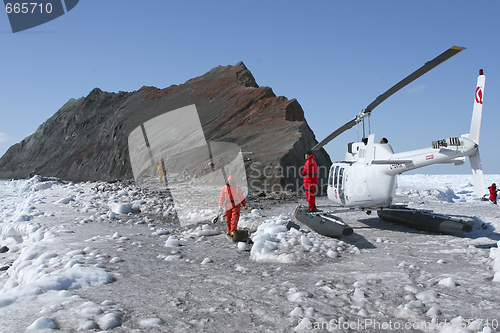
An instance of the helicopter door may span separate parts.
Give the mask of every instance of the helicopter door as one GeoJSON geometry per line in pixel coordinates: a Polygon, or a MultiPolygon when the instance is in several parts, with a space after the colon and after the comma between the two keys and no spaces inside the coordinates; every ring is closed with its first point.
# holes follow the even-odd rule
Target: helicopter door
{"type": "Polygon", "coordinates": [[[344,172],[345,168],[340,168],[338,176],[338,191],[340,200],[342,205],[345,205],[344,183],[344,172]]]}

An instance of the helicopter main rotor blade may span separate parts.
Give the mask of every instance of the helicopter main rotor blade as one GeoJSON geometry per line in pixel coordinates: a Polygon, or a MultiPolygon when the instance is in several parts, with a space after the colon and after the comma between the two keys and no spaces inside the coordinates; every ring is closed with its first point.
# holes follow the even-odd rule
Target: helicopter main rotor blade
{"type": "Polygon", "coordinates": [[[320,149],[326,144],[345,131],[351,128],[356,125],[359,121],[358,122],[358,117],[357,117],[345,124],[341,127],[336,130],[327,137],[310,149],[313,150],[318,150],[320,149]]]}
{"type": "Polygon", "coordinates": [[[366,113],[370,113],[372,110],[389,97],[410,83],[442,63],[460,52],[466,48],[463,47],[453,46],[432,60],[427,62],[421,67],[405,78],[392,87],[384,93],[376,98],[364,111],[366,113]]]}
{"type": "Polygon", "coordinates": [[[453,46],[432,60],[427,62],[421,67],[396,84],[384,93],[376,98],[371,104],[352,120],[336,130],[323,140],[314,146],[311,150],[318,150],[343,132],[351,128],[362,120],[364,117],[369,116],[372,110],[389,97],[410,83],[429,71],[458,53],[465,49],[464,47],[453,46]]]}

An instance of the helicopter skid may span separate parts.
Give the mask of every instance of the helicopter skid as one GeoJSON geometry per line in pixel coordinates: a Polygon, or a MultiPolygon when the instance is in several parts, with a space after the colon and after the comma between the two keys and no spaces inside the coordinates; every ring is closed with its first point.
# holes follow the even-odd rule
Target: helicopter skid
{"type": "Polygon", "coordinates": [[[468,233],[472,231],[472,226],[460,220],[451,218],[452,217],[432,213],[432,211],[426,210],[419,210],[407,208],[403,206],[395,206],[391,207],[385,208],[377,211],[378,216],[383,220],[388,222],[400,224],[416,229],[426,231],[446,233],[457,232],[464,232],[468,233]]]}
{"type": "Polygon", "coordinates": [[[331,237],[348,236],[353,234],[353,230],[350,226],[345,223],[338,217],[334,215],[330,212],[324,212],[320,211],[316,212],[309,212],[304,208],[299,205],[296,210],[295,215],[296,220],[304,224],[313,230],[323,235],[331,237]]]}

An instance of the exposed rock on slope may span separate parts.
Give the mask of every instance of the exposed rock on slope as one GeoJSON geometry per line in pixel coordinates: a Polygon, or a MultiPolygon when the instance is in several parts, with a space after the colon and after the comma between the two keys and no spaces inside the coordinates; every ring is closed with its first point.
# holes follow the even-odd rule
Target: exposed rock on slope
{"type": "MultiPolygon", "coordinates": [[[[0,160],[0,178],[23,178],[33,174],[52,176],[74,181],[97,180],[111,181],[133,177],[129,158],[127,138],[131,131],[146,121],[159,115],[192,104],[196,105],[205,135],[207,140],[231,142],[240,146],[246,160],[245,164],[249,183],[253,188],[279,189],[280,186],[294,189],[303,184],[297,170],[304,164],[304,153],[317,142],[304,117],[304,113],[297,100],[275,95],[270,87],[259,87],[250,71],[241,62],[234,66],[220,66],[199,77],[190,80],[183,84],[161,89],[145,86],[134,92],[107,93],[96,88],[86,97],[70,100],[52,117],[39,127],[35,133],[9,149],[0,160]]],[[[326,152],[322,149],[316,156],[321,172],[322,182],[326,185],[326,173],[331,162],[326,152]]]]}

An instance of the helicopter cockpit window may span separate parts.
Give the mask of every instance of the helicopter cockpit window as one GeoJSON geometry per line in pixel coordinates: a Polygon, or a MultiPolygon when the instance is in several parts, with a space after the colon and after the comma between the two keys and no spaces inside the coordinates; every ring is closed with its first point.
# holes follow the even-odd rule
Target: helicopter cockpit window
{"type": "Polygon", "coordinates": [[[328,180],[328,184],[329,186],[333,186],[333,181],[335,168],[332,167],[330,171],[329,179],[328,180]]]}
{"type": "Polygon", "coordinates": [[[336,166],[334,172],[334,186],[336,189],[338,182],[338,172],[339,166],[336,166]]]}

